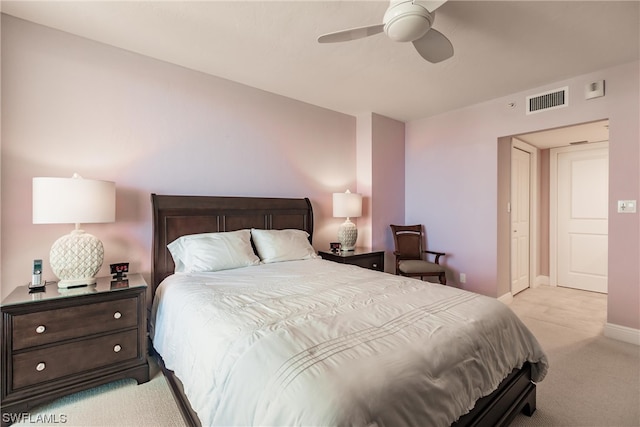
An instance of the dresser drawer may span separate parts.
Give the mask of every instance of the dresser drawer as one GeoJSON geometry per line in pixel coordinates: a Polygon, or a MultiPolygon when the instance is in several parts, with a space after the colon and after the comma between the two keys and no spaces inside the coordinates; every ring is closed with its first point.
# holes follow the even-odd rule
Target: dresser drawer
{"type": "Polygon", "coordinates": [[[136,326],[137,322],[137,298],[133,297],[97,303],[62,308],[12,316],[13,328],[12,338],[14,351],[39,345],[52,343],[67,339],[136,326]]]}
{"type": "Polygon", "coordinates": [[[69,375],[137,358],[139,353],[138,344],[138,331],[135,329],[127,331],[108,335],[26,352],[13,355],[13,367],[12,386],[13,390],[69,375]]]}
{"type": "Polygon", "coordinates": [[[383,271],[384,267],[384,260],[383,256],[373,255],[371,256],[362,257],[354,259],[349,262],[350,264],[355,265],[372,270],[383,271]]]}

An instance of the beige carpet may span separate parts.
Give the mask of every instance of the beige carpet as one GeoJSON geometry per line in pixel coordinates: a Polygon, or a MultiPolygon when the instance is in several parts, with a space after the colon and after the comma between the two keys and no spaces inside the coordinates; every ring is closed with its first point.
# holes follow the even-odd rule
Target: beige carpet
{"type": "Polygon", "coordinates": [[[151,367],[150,371],[151,381],[138,385],[134,379],[121,380],[61,398],[48,404],[42,405],[29,412],[28,416],[25,420],[13,425],[20,426],[63,426],[74,427],[107,426],[121,426],[132,427],[145,426],[154,427],[186,426],[164,376],[156,364],[150,359],[151,367]]]}
{"type": "MultiPolygon", "coordinates": [[[[563,288],[541,287],[527,290],[516,296],[511,307],[535,334],[547,353],[550,361],[550,370],[547,378],[538,385],[537,412],[530,418],[520,414],[515,420],[512,426],[640,426],[640,347],[605,338],[602,333],[606,317],[606,296],[594,293],[577,291],[563,288]]],[[[37,408],[29,414],[32,423],[24,422],[15,425],[114,426],[183,426],[184,424],[165,379],[153,363],[150,382],[137,386],[134,380],[123,380],[65,397],[37,408]],[[48,424],[42,420],[58,414],[58,422],[48,424]],[[64,424],[59,422],[61,414],[67,419],[64,424]]]]}
{"type": "Polygon", "coordinates": [[[640,426],[640,347],[604,337],[603,331],[606,320],[606,295],[555,287],[540,287],[526,290],[515,297],[511,307],[532,331],[547,353],[551,367],[546,378],[537,385],[537,410],[531,418],[519,414],[512,426],[640,426]]]}

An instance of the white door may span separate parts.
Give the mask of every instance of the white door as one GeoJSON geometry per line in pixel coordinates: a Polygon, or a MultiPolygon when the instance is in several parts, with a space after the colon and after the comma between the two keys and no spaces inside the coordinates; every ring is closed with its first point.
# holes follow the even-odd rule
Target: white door
{"type": "Polygon", "coordinates": [[[513,296],[526,289],[530,286],[530,197],[530,154],[513,146],[511,164],[511,282],[511,292],[513,296]]]}
{"type": "Polygon", "coordinates": [[[556,285],[561,286],[603,293],[607,293],[608,269],[608,142],[555,149],[551,151],[552,168],[557,171],[555,200],[557,216],[556,255],[556,285]]]}

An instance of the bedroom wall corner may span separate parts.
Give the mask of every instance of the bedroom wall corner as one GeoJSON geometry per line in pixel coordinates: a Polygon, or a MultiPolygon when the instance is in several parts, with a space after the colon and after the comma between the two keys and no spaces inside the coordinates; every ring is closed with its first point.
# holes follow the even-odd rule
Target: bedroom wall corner
{"type": "Polygon", "coordinates": [[[405,132],[404,123],[375,113],[368,113],[357,116],[357,160],[358,192],[363,193],[363,215],[358,221],[359,236],[358,245],[375,250],[385,250],[385,272],[394,272],[393,241],[388,224],[404,222],[404,167],[405,157],[404,152],[405,132]]]}
{"type": "Polygon", "coordinates": [[[372,213],[373,179],[371,164],[372,164],[373,150],[372,142],[373,136],[373,131],[372,122],[373,118],[371,113],[360,114],[356,118],[356,180],[357,178],[356,191],[363,196],[362,216],[356,219],[358,230],[358,235],[357,246],[369,248],[372,246],[372,221],[371,217],[372,213]]]}
{"type": "Polygon", "coordinates": [[[372,228],[372,245],[374,249],[385,249],[385,272],[395,273],[394,241],[390,228],[390,224],[403,224],[405,216],[405,125],[406,123],[373,113],[373,155],[372,159],[373,193],[372,228]]]}

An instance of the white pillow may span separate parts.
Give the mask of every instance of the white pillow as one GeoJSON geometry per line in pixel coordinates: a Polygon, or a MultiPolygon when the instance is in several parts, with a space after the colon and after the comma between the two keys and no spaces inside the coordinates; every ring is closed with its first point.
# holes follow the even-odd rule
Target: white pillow
{"type": "Polygon", "coordinates": [[[248,229],[229,232],[207,233],[182,236],[172,242],[167,246],[174,260],[175,272],[184,272],[188,273],[201,272],[208,272],[231,269],[259,264],[260,260],[255,254],[251,245],[251,234],[248,229]]]}
{"type": "Polygon", "coordinates": [[[259,256],[263,263],[269,263],[317,258],[318,256],[308,240],[309,234],[302,230],[291,229],[279,230],[273,230],[251,229],[251,235],[259,256]]]}

